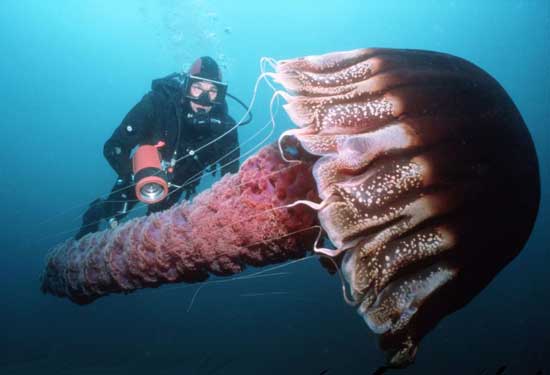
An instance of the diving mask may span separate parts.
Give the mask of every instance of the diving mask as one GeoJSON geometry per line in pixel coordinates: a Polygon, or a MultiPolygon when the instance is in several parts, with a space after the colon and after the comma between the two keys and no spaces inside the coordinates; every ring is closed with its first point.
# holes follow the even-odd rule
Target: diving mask
{"type": "Polygon", "coordinates": [[[209,106],[223,104],[224,102],[227,90],[227,84],[217,81],[191,75],[188,75],[184,86],[184,91],[186,98],[198,104],[205,106],[209,106]]]}

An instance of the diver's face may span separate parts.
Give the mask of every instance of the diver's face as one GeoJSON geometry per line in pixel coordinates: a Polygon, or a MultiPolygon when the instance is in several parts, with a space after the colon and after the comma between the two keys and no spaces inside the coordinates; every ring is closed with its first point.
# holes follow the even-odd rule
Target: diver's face
{"type": "MultiPolygon", "coordinates": [[[[189,89],[189,95],[193,97],[198,99],[202,95],[208,95],[208,99],[212,102],[217,98],[218,93],[218,89],[214,83],[202,81],[194,82],[189,89]]],[[[197,103],[191,100],[190,103],[191,109],[195,112],[203,111],[204,112],[209,112],[212,108],[212,106],[202,105],[197,103]]]]}

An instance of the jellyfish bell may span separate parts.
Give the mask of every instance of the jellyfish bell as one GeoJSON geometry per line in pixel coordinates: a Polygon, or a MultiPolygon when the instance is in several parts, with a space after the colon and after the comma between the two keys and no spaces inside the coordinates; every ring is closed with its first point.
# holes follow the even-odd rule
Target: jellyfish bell
{"type": "Polygon", "coordinates": [[[361,49],[279,61],[272,76],[286,91],[284,108],[297,127],[282,134],[280,149],[299,143],[303,150],[316,157],[312,172],[322,201],[318,206],[318,219],[336,250],[319,249],[323,255],[344,255],[341,266],[360,314],[373,332],[380,335],[381,346],[389,353],[389,363],[395,366],[405,366],[414,360],[419,342],[442,318],[463,306],[488,284],[499,271],[519,253],[529,236],[537,213],[540,196],[538,164],[532,139],[516,106],[498,82],[480,68],[461,58],[437,52],[390,49],[361,49]]]}

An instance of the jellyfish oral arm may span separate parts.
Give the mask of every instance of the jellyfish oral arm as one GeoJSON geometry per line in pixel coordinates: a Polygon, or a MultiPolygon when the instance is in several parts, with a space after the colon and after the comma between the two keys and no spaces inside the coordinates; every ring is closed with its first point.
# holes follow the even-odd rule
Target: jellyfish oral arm
{"type": "Polygon", "coordinates": [[[315,187],[311,174],[311,166],[306,163],[286,164],[274,146],[268,146],[245,162],[237,175],[227,175],[210,189],[200,194],[190,203],[183,203],[163,212],[132,220],[114,229],[88,235],[77,241],[71,239],[57,246],[50,255],[43,275],[42,288],[44,292],[67,298],[79,304],[87,304],[106,294],[124,292],[176,282],[198,282],[207,279],[209,274],[230,275],[242,271],[247,265],[262,266],[304,256],[311,248],[318,231],[316,227],[317,220],[315,212],[305,205],[287,206],[296,201],[304,199],[311,201],[316,199],[315,187]]]}

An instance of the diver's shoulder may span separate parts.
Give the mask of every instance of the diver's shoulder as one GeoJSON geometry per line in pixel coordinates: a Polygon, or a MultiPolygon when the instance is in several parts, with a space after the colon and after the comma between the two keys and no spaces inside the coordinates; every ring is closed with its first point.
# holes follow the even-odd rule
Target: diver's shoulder
{"type": "Polygon", "coordinates": [[[173,73],[161,78],[153,79],[151,83],[151,91],[157,91],[166,92],[166,90],[172,91],[176,91],[180,89],[184,83],[186,76],[181,73],[173,73]]]}

